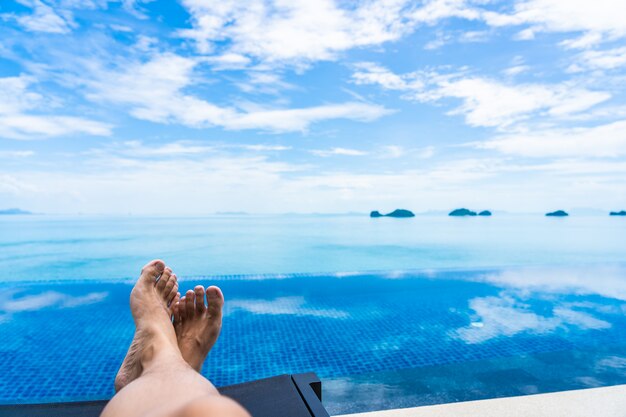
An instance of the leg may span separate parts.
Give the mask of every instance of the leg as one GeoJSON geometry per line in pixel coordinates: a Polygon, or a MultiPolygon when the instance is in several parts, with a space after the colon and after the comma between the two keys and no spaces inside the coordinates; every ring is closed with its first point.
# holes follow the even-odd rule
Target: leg
{"type": "Polygon", "coordinates": [[[243,410],[241,406],[234,401],[226,397],[220,396],[205,396],[190,402],[170,417],[209,417],[213,416],[218,417],[250,417],[248,413],[243,410]]]}
{"type": "Polygon", "coordinates": [[[145,266],[140,277],[131,294],[130,304],[136,327],[136,334],[128,354],[116,379],[116,389],[120,390],[111,400],[103,412],[102,417],[116,416],[192,417],[196,415],[234,417],[249,417],[247,412],[233,401],[220,396],[214,386],[186,363],[179,349],[175,332],[171,322],[172,304],[176,299],[175,276],[165,266],[163,262],[156,260],[145,266]]]}
{"type": "MultiPolygon", "coordinates": [[[[118,417],[130,416],[134,417],[147,416],[187,416],[181,413],[193,402],[210,397],[222,398],[212,384],[189,366],[182,358],[179,352],[172,348],[169,342],[160,341],[153,344],[154,350],[142,355],[142,361],[143,371],[141,375],[126,386],[115,395],[102,413],[102,417],[114,416],[118,417]]],[[[226,414],[223,416],[248,416],[239,405],[236,407],[242,411],[238,414],[226,414]]],[[[204,417],[211,417],[214,415],[206,413],[204,417]]]]}

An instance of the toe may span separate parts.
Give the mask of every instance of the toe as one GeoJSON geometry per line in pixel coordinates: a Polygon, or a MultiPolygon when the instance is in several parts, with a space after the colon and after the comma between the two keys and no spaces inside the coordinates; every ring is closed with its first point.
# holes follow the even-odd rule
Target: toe
{"type": "Polygon", "coordinates": [[[174,296],[170,303],[172,309],[173,311],[174,306],[180,303],[180,300],[181,296],[179,292],[176,292],[174,295],[174,296]]]}
{"type": "Polygon", "coordinates": [[[188,290],[185,296],[185,302],[186,318],[190,318],[194,316],[195,306],[195,294],[192,290],[188,290]]]}
{"type": "Polygon", "coordinates": [[[172,301],[171,307],[172,313],[174,320],[174,324],[177,324],[176,325],[181,323],[181,319],[180,298],[180,293],[177,293],[172,301]]]}
{"type": "Polygon", "coordinates": [[[222,313],[222,308],[224,304],[224,298],[222,293],[219,287],[215,286],[211,286],[206,289],[206,294],[208,309],[208,311],[211,317],[221,317],[222,313]]]}
{"type": "Polygon", "coordinates": [[[199,285],[194,288],[195,298],[196,302],[195,303],[195,310],[197,314],[203,314],[206,308],[204,303],[205,293],[203,286],[199,285]]]}
{"type": "Polygon", "coordinates": [[[169,279],[164,288],[162,292],[165,301],[169,304],[173,299],[176,294],[178,289],[178,285],[176,275],[172,274],[169,279]]]}
{"type": "Polygon", "coordinates": [[[141,273],[139,281],[144,283],[154,285],[160,275],[164,272],[165,268],[165,263],[161,260],[156,259],[150,262],[143,267],[141,273]]]}
{"type": "Polygon", "coordinates": [[[156,287],[159,292],[163,294],[168,294],[164,291],[170,280],[172,274],[172,270],[168,267],[166,266],[158,281],[156,285],[156,287]]]}
{"type": "Polygon", "coordinates": [[[181,321],[182,320],[183,321],[187,319],[185,304],[186,306],[186,296],[182,296],[179,301],[178,305],[178,309],[181,321]]]}

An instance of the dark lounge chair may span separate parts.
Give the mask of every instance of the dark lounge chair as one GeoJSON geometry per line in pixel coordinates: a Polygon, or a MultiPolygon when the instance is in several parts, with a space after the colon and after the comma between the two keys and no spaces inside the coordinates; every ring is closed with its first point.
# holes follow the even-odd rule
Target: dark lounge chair
{"type": "MultiPolygon", "coordinates": [[[[234,399],[244,406],[253,417],[330,417],[321,403],[321,382],[315,373],[303,373],[305,374],[284,375],[218,388],[221,393],[234,399]]],[[[98,417],[107,402],[107,400],[97,401],[41,404],[0,405],[0,417],[98,417]]]]}

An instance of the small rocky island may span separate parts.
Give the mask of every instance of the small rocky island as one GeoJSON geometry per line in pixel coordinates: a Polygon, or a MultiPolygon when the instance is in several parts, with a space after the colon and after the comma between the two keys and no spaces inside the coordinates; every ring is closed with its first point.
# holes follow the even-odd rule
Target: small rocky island
{"type": "Polygon", "coordinates": [[[461,209],[456,209],[450,212],[449,215],[450,216],[475,216],[478,214],[477,213],[468,209],[464,208],[459,208],[461,209]]]}
{"type": "Polygon", "coordinates": [[[610,216],[626,216],[626,211],[624,210],[622,210],[618,212],[610,212],[610,216]]]}
{"type": "Polygon", "coordinates": [[[373,211],[370,213],[370,217],[372,218],[387,217],[402,218],[415,217],[414,213],[408,210],[402,209],[397,209],[387,214],[382,214],[378,211],[373,211]]]}
{"type": "Polygon", "coordinates": [[[569,215],[568,213],[562,210],[557,210],[557,211],[546,213],[545,216],[554,217],[565,217],[569,215]]]}
{"type": "Polygon", "coordinates": [[[487,210],[484,210],[480,212],[479,211],[478,216],[492,216],[492,215],[491,211],[487,210]]]}

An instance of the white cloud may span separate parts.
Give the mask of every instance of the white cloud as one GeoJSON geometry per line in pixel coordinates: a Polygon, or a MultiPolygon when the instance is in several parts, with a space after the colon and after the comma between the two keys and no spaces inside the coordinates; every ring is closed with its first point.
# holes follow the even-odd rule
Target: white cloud
{"type": "Polygon", "coordinates": [[[480,18],[480,11],[469,6],[467,0],[428,0],[423,2],[422,7],[414,10],[410,13],[410,19],[415,22],[424,23],[433,25],[439,21],[448,18],[457,18],[471,20],[475,20],[480,18]]]}
{"type": "Polygon", "coordinates": [[[506,75],[510,76],[514,76],[527,71],[531,68],[530,67],[526,65],[516,65],[506,69],[503,71],[506,75]]]}
{"type": "Polygon", "coordinates": [[[229,149],[240,149],[253,152],[277,152],[293,149],[289,146],[279,145],[253,144],[244,144],[212,143],[208,145],[200,141],[177,141],[166,143],[150,143],[134,140],[135,141],[115,142],[102,148],[95,148],[86,152],[87,155],[98,157],[103,157],[115,155],[120,157],[141,158],[190,158],[192,157],[203,158],[209,155],[216,155],[224,152],[229,149]]]}
{"type": "Polygon", "coordinates": [[[111,126],[103,123],[78,117],[46,114],[40,114],[36,111],[49,107],[49,102],[43,96],[28,89],[34,80],[24,76],[8,77],[0,78],[0,137],[12,139],[33,139],[78,134],[85,134],[101,136],[111,135],[111,126]]]}
{"type": "MultiPolygon", "coordinates": [[[[66,34],[79,27],[74,18],[74,12],[77,10],[83,10],[108,9],[108,3],[121,3],[124,9],[135,17],[141,19],[146,19],[145,11],[138,5],[141,3],[148,3],[154,0],[46,0],[45,2],[41,0],[15,0],[20,4],[32,10],[29,13],[19,14],[10,13],[0,14],[0,18],[7,20],[14,20],[27,31],[57,34],[66,34]]],[[[109,26],[114,30],[126,32],[132,31],[132,28],[123,25],[115,24],[109,26]]]]}
{"type": "Polygon", "coordinates": [[[405,91],[403,98],[423,102],[436,102],[443,99],[454,98],[462,100],[462,104],[448,113],[463,115],[470,126],[483,126],[505,128],[532,117],[561,117],[579,113],[609,99],[611,94],[604,92],[591,91],[566,82],[559,84],[514,84],[483,77],[469,76],[461,74],[442,75],[430,72],[414,72],[402,75],[398,75],[380,66],[369,63],[364,63],[357,66],[357,70],[352,77],[355,84],[376,84],[387,90],[405,91]]]}
{"type": "MultiPolygon", "coordinates": [[[[337,59],[339,53],[355,48],[379,45],[399,39],[421,25],[434,25],[443,20],[452,18],[484,22],[491,27],[522,26],[517,39],[532,39],[540,32],[582,33],[580,37],[562,43],[567,47],[588,47],[605,40],[614,40],[626,36],[626,22],[622,19],[623,5],[622,0],[602,0],[598,2],[547,0],[516,0],[511,7],[493,9],[490,2],[466,0],[428,0],[421,2],[402,0],[371,1],[363,0],[346,3],[331,0],[307,1],[256,0],[247,2],[209,0],[184,0],[183,4],[191,14],[192,28],[179,30],[180,36],[193,40],[201,53],[232,54],[253,59],[263,64],[272,66],[286,64],[302,67],[316,61],[337,59]]],[[[483,41],[490,31],[465,31],[458,39],[462,42],[483,41]]],[[[428,43],[426,48],[436,48],[448,42],[453,36],[442,31],[435,40],[428,43]]]]}
{"type": "Polygon", "coordinates": [[[303,108],[256,108],[249,111],[232,107],[222,107],[185,92],[187,88],[193,86],[195,82],[193,71],[199,61],[172,54],[161,54],[153,57],[150,61],[133,65],[120,72],[104,71],[96,81],[87,79],[83,82],[93,91],[87,95],[91,100],[126,104],[131,107],[130,113],[136,118],[161,123],[177,123],[192,127],[201,128],[217,126],[232,130],[253,129],[261,129],[275,132],[306,131],[311,124],[321,121],[340,118],[361,121],[372,121],[391,112],[381,106],[357,102],[321,105],[303,108]]]}
{"type": "Polygon", "coordinates": [[[276,109],[260,110],[248,113],[238,113],[223,122],[225,129],[262,129],[276,132],[305,131],[313,123],[334,119],[346,119],[364,122],[372,121],[391,113],[392,111],[377,105],[355,102],[346,102],[346,103],[322,105],[304,108],[286,109],[276,109]]]}
{"type": "Polygon", "coordinates": [[[118,32],[131,33],[133,32],[133,29],[130,27],[125,25],[115,24],[110,24],[109,27],[113,30],[118,32]]]}
{"type": "MultiPolygon", "coordinates": [[[[356,173],[337,167],[323,170],[307,163],[282,162],[276,154],[228,153],[226,144],[217,152],[171,155],[164,154],[139,156],[133,154],[132,149],[104,147],[101,153],[81,153],[72,158],[55,155],[48,165],[27,165],[18,170],[0,170],[0,196],[7,206],[26,207],[33,211],[51,213],[82,213],[200,215],[221,211],[244,211],[252,213],[331,212],[363,211],[363,207],[408,207],[415,211],[444,210],[460,204],[479,207],[489,200],[491,209],[514,211],[538,211],[550,206],[584,207],[592,200],[596,207],[619,208],[623,202],[623,190],[626,185],[626,164],[618,161],[563,161],[526,165],[504,158],[481,158],[450,160],[427,159],[404,170],[392,162],[391,169],[381,160],[377,162],[381,168],[375,172],[356,173]],[[156,189],[177,205],[145,205],[156,189]]],[[[193,148],[201,143],[184,144],[193,148]]]]}
{"type": "Polygon", "coordinates": [[[587,46],[604,38],[614,39],[626,36],[626,19],[623,19],[624,4],[622,0],[574,1],[548,0],[517,0],[509,14],[484,11],[481,17],[489,24],[495,26],[522,25],[530,25],[528,29],[534,33],[543,32],[584,32],[588,37],[585,41],[580,43],[581,46],[587,46]]]}
{"type": "Polygon", "coordinates": [[[588,48],[601,42],[602,40],[602,34],[595,32],[588,32],[578,38],[565,40],[566,41],[561,42],[561,46],[564,46],[565,48],[582,49],[588,48]]]}
{"type": "Polygon", "coordinates": [[[43,116],[27,115],[0,115],[0,137],[25,140],[32,139],[73,135],[81,133],[98,136],[108,136],[111,132],[111,127],[103,123],[70,116],[43,116]]]}
{"type": "Polygon", "coordinates": [[[214,70],[230,70],[246,68],[250,64],[251,60],[247,57],[243,55],[234,53],[227,53],[220,55],[203,58],[204,61],[212,64],[214,70]]]}
{"type": "Polygon", "coordinates": [[[463,31],[459,33],[456,31],[448,33],[443,31],[437,31],[434,39],[430,40],[424,45],[424,49],[429,50],[434,50],[442,47],[445,45],[455,42],[463,43],[484,42],[488,40],[491,34],[491,31],[463,31]]]}
{"type": "Polygon", "coordinates": [[[61,34],[70,32],[72,28],[76,26],[72,19],[70,14],[57,11],[52,7],[40,0],[17,0],[21,4],[32,9],[32,14],[14,15],[5,14],[4,17],[14,20],[26,30],[33,32],[41,32],[61,34]]]}
{"type": "Polygon", "coordinates": [[[625,66],[626,66],[626,47],[616,47],[618,48],[599,50],[586,50],[576,56],[575,61],[568,69],[572,72],[577,72],[584,69],[597,70],[610,70],[625,66]]]}
{"type": "Polygon", "coordinates": [[[278,95],[289,90],[295,90],[299,88],[295,85],[284,81],[279,75],[265,71],[248,71],[247,75],[248,77],[246,81],[238,82],[234,84],[245,93],[258,93],[278,95]]]}
{"type": "Polygon", "coordinates": [[[441,32],[437,32],[437,33],[434,39],[427,42],[424,46],[424,50],[434,50],[442,47],[452,41],[453,37],[451,34],[441,32]]]}
{"type": "Polygon", "coordinates": [[[381,148],[381,152],[377,154],[381,158],[399,158],[405,156],[414,156],[420,159],[429,159],[435,155],[435,147],[431,146],[420,148],[406,148],[402,146],[396,145],[387,145],[382,147],[381,148]]]}
{"type": "Polygon", "coordinates": [[[217,43],[226,42],[225,52],[247,56],[269,65],[286,63],[301,66],[314,61],[336,59],[338,53],[352,48],[376,45],[398,39],[411,28],[412,24],[405,16],[412,3],[404,0],[363,1],[353,2],[342,7],[340,3],[330,0],[306,1],[257,0],[244,2],[217,0],[183,0],[183,4],[191,14],[192,28],[179,31],[180,36],[194,40],[200,53],[207,53],[218,49],[217,43]]]}
{"type": "Polygon", "coordinates": [[[626,155],[626,121],[619,121],[592,127],[553,129],[533,131],[500,136],[494,139],[474,144],[478,148],[495,150],[507,154],[534,157],[616,157],[626,155]]]}
{"type": "Polygon", "coordinates": [[[0,78],[0,114],[19,113],[36,107],[43,102],[43,97],[39,94],[28,90],[29,85],[34,79],[24,76],[17,77],[8,77],[0,78]]]}
{"type": "Polygon", "coordinates": [[[469,31],[463,32],[460,36],[459,41],[467,43],[474,42],[486,42],[489,38],[492,32],[489,31],[469,31]]]}
{"type": "Polygon", "coordinates": [[[7,174],[0,174],[0,191],[6,195],[27,195],[31,193],[37,192],[37,186],[34,186],[32,183],[26,182],[11,175],[7,174]]]}
{"type": "Polygon", "coordinates": [[[390,71],[386,68],[371,62],[363,62],[355,65],[356,70],[352,75],[352,79],[355,84],[360,85],[372,84],[381,86],[383,88],[388,90],[409,91],[413,90],[417,91],[421,90],[426,86],[419,73],[412,73],[401,75],[396,74],[390,71]]]}
{"type": "Polygon", "coordinates": [[[363,156],[369,153],[364,151],[354,149],[350,149],[337,147],[326,150],[313,150],[309,151],[311,154],[322,157],[337,156],[335,155],[346,156],[363,156]]]}
{"type": "Polygon", "coordinates": [[[383,149],[382,157],[393,158],[398,158],[403,156],[406,154],[406,150],[404,147],[397,145],[387,145],[389,146],[384,146],[383,149]]]}
{"type": "Polygon", "coordinates": [[[188,141],[178,141],[162,144],[149,144],[139,141],[128,141],[120,143],[113,143],[101,149],[92,149],[86,153],[94,156],[104,156],[115,155],[137,158],[174,157],[181,157],[205,154],[215,152],[216,146],[209,146],[188,141]]]}
{"type": "Polygon", "coordinates": [[[468,125],[479,126],[505,127],[533,116],[561,116],[583,111],[597,104],[607,100],[612,96],[608,93],[591,91],[566,84],[553,85],[539,84],[506,84],[490,79],[474,77],[439,82],[436,89],[415,97],[419,99],[428,101],[451,97],[461,99],[463,104],[451,112],[451,114],[463,114],[468,125]]]}
{"type": "Polygon", "coordinates": [[[246,150],[262,152],[267,151],[284,151],[292,149],[292,147],[290,146],[278,145],[269,145],[258,144],[254,145],[238,145],[236,146],[246,150]]]}
{"type": "MultiPolygon", "coordinates": [[[[121,2],[124,9],[129,13],[139,19],[147,19],[148,17],[145,10],[139,6],[142,3],[149,3],[155,0],[107,0],[109,1],[114,1],[121,2]]],[[[104,4],[104,8],[106,8],[106,0],[102,0],[104,4]]]]}
{"type": "Polygon", "coordinates": [[[26,150],[24,151],[0,151],[0,158],[23,158],[32,156],[36,153],[34,151],[26,150]]]}
{"type": "Polygon", "coordinates": [[[581,112],[597,104],[607,100],[611,97],[610,93],[591,91],[570,85],[566,83],[556,85],[540,84],[507,84],[491,79],[475,77],[438,81],[436,88],[415,95],[415,99],[422,101],[436,101],[446,98],[456,98],[462,101],[462,105],[448,113],[453,115],[458,114],[463,115],[467,124],[471,126],[484,126],[504,128],[534,116],[549,116],[556,117],[581,112]]]}

